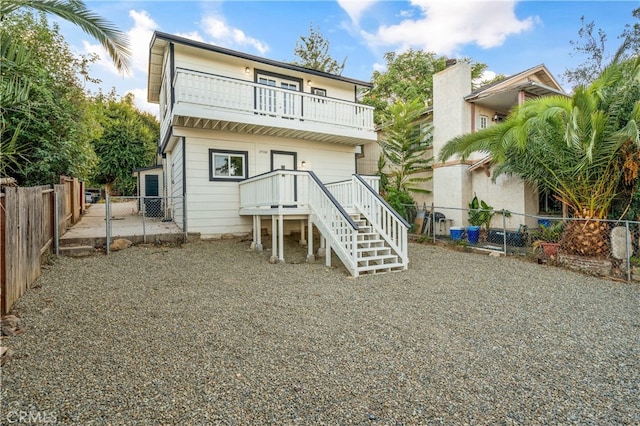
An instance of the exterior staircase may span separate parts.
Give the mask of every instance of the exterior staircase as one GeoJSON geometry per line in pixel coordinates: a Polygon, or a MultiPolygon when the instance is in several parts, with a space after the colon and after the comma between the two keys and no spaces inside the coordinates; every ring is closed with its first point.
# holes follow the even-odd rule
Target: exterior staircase
{"type": "Polygon", "coordinates": [[[366,273],[370,274],[408,269],[408,223],[379,196],[377,189],[378,177],[365,177],[355,174],[347,180],[324,185],[312,171],[276,170],[240,182],[240,215],[254,215],[253,247],[261,247],[261,217],[271,217],[272,227],[272,245],[273,261],[284,262],[283,247],[283,222],[285,218],[297,219],[304,218],[308,220],[309,237],[308,258],[312,257],[312,228],[316,228],[323,237],[321,244],[325,254],[327,267],[331,262],[331,252],[335,253],[353,277],[366,273]]]}
{"type": "Polygon", "coordinates": [[[356,268],[360,274],[373,274],[378,273],[404,270],[405,266],[398,256],[380,235],[379,233],[375,232],[369,222],[359,214],[351,216],[358,226],[357,243],[357,255],[356,268]]]}

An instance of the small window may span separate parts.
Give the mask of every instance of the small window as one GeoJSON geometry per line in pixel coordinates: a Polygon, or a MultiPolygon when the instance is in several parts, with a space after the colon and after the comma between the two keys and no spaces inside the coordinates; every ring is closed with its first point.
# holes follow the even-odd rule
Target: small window
{"type": "Polygon", "coordinates": [[[488,120],[489,120],[488,116],[484,115],[480,115],[479,117],[478,126],[478,130],[484,129],[488,127],[488,120]]]}
{"type": "Polygon", "coordinates": [[[324,89],[312,87],[311,90],[311,94],[318,96],[321,96],[326,97],[327,95],[326,89],[324,89]]]}
{"type": "Polygon", "coordinates": [[[209,158],[210,178],[211,181],[218,180],[224,180],[237,181],[245,179],[247,176],[247,159],[248,153],[244,151],[209,150],[210,160],[209,158]]]}

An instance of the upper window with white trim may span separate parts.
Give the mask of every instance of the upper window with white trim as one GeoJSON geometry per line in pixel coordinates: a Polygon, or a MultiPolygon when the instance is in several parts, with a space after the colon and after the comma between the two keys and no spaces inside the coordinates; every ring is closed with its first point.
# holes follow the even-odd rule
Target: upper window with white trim
{"type": "Polygon", "coordinates": [[[487,128],[488,126],[489,117],[485,115],[480,115],[478,121],[478,127],[477,125],[478,130],[487,128]]]}
{"type": "Polygon", "coordinates": [[[209,152],[209,164],[210,174],[209,181],[220,180],[239,181],[247,178],[247,163],[248,151],[242,151],[216,150],[210,149],[209,152]]]}

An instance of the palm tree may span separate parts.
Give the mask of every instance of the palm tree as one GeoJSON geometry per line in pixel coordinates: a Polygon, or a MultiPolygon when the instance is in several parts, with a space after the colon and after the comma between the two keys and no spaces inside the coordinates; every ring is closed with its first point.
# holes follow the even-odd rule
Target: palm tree
{"type": "Polygon", "coordinates": [[[78,26],[85,32],[93,37],[105,48],[118,70],[122,72],[128,72],[130,67],[130,59],[131,55],[126,35],[119,30],[112,24],[87,9],[83,1],[79,0],[1,0],[0,5],[0,21],[8,14],[22,8],[27,8],[37,11],[53,14],[78,26]]]}
{"type": "MultiPolygon", "coordinates": [[[[37,79],[29,73],[29,65],[31,54],[20,38],[9,34],[3,34],[0,43],[0,67],[2,71],[0,78],[0,97],[1,101],[0,110],[0,176],[9,175],[20,170],[27,160],[24,154],[28,148],[17,141],[23,124],[19,124],[12,135],[7,136],[5,115],[13,108],[22,108],[28,100],[30,89],[37,79]]],[[[37,11],[51,13],[79,26],[86,32],[96,38],[108,52],[118,70],[122,72],[128,72],[131,54],[128,45],[127,37],[113,25],[88,10],[81,0],[2,0],[0,4],[0,23],[9,14],[22,8],[27,8],[37,11]]]]}
{"type": "Polygon", "coordinates": [[[620,63],[614,60],[589,87],[579,87],[572,97],[555,96],[532,99],[515,108],[505,122],[473,134],[461,136],[448,142],[440,153],[439,160],[445,161],[455,155],[465,158],[477,151],[489,153],[495,166],[494,178],[503,173],[511,173],[543,190],[550,190],[569,209],[572,216],[585,220],[569,222],[560,246],[565,253],[589,256],[599,256],[608,253],[607,226],[599,220],[606,218],[613,202],[623,185],[633,183],[638,179],[638,155],[640,151],[640,100],[638,96],[640,85],[640,58],[620,63]]]}

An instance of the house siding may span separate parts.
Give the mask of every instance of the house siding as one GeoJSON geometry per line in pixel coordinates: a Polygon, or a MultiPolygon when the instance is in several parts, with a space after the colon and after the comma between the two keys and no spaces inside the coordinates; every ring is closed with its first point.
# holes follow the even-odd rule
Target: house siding
{"type": "Polygon", "coordinates": [[[241,58],[232,57],[211,52],[204,52],[200,49],[188,46],[176,45],[175,50],[175,67],[238,79],[254,83],[256,72],[263,71],[293,78],[302,81],[300,90],[309,94],[312,87],[326,89],[328,97],[354,102],[354,85],[318,76],[311,76],[303,73],[254,62],[241,58]],[[250,68],[250,74],[245,73],[246,67],[250,68]]]}
{"type": "MultiPolygon", "coordinates": [[[[252,218],[239,215],[240,199],[238,182],[209,181],[209,149],[248,151],[248,169],[249,177],[270,171],[271,164],[271,151],[297,152],[297,169],[302,169],[301,164],[305,160],[306,169],[314,171],[323,182],[330,182],[348,179],[355,171],[355,147],[351,146],[319,143],[293,139],[246,135],[227,132],[216,132],[194,129],[175,128],[175,132],[184,136],[186,141],[186,155],[188,159],[186,174],[189,232],[199,232],[202,238],[216,238],[225,234],[244,235],[251,231],[252,218]]],[[[288,225],[288,228],[295,229],[295,225],[288,225]]]]}
{"type": "MultiPolygon", "coordinates": [[[[183,169],[183,148],[182,143],[177,143],[168,156],[169,170],[168,185],[170,181],[170,197],[182,197],[183,195],[184,176],[183,169]]],[[[172,198],[174,221],[179,227],[184,230],[183,226],[184,222],[184,201],[180,198],[172,198]]]]}

